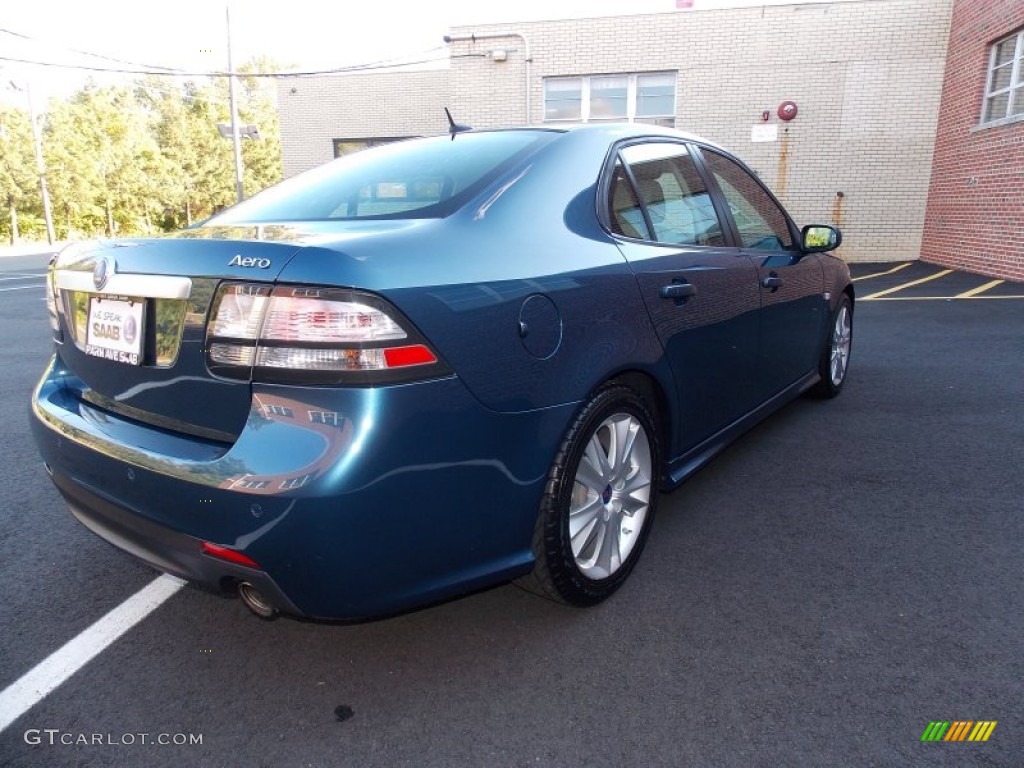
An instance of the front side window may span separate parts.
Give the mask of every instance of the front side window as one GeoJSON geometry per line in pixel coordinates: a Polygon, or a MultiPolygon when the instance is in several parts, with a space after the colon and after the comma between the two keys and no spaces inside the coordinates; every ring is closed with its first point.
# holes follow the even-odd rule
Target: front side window
{"type": "Polygon", "coordinates": [[[989,123],[1024,116],[1024,29],[998,42],[991,47],[982,118],[982,123],[989,123]]]}
{"type": "Polygon", "coordinates": [[[544,80],[545,122],[645,122],[671,127],[675,125],[676,106],[675,102],[676,84],[676,72],[605,75],[548,78],[544,80]]]}
{"type": "Polygon", "coordinates": [[[624,147],[620,153],[621,161],[616,167],[610,191],[610,216],[613,231],[626,236],[655,240],[666,244],[724,246],[725,242],[722,229],[709,194],[685,145],[667,142],[654,142],[624,147]],[[622,161],[628,166],[636,183],[635,191],[623,170],[622,161]]]}
{"type": "Polygon", "coordinates": [[[713,174],[730,209],[743,247],[756,250],[787,250],[793,248],[793,241],[785,213],[755,178],[736,162],[714,151],[703,150],[705,161],[713,174]]]}

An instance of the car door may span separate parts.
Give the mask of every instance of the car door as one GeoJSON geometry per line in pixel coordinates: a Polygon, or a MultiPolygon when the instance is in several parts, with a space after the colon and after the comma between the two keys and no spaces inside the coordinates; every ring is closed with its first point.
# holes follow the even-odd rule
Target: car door
{"type": "Polygon", "coordinates": [[[760,346],[757,365],[762,399],[766,400],[798,381],[816,368],[828,308],[824,296],[824,274],[819,257],[800,252],[796,229],[782,207],[753,174],[733,159],[710,148],[702,147],[700,151],[705,164],[726,203],[742,249],[756,264],[760,289],[760,346]]]}
{"type": "Polygon", "coordinates": [[[716,433],[752,408],[758,395],[755,380],[759,305],[757,270],[751,259],[734,245],[687,145],[677,141],[649,140],[620,146],[608,187],[608,216],[613,233],[618,235],[618,246],[634,272],[647,310],[673,370],[678,404],[677,455],[716,433]]]}

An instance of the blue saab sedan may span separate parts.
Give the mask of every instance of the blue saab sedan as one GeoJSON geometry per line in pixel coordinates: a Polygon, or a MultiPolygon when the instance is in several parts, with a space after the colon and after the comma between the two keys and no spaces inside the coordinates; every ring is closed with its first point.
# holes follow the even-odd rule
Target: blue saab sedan
{"type": "Polygon", "coordinates": [[[107,241],[68,247],[53,261],[47,289],[56,351],[32,398],[33,429],[46,467],[74,515],[99,536],[157,568],[221,591],[235,591],[256,614],[353,619],[397,612],[514,579],[553,599],[588,606],[611,596],[637,564],[652,525],[659,493],[679,484],[743,431],[803,392],[834,397],[844,384],[851,347],[854,296],[847,267],[831,254],[841,237],[833,226],[798,227],[756,176],[726,150],[697,137],[646,125],[595,125],[570,128],[473,131],[396,143],[345,157],[275,186],[197,226],[167,237],[107,241]]]}

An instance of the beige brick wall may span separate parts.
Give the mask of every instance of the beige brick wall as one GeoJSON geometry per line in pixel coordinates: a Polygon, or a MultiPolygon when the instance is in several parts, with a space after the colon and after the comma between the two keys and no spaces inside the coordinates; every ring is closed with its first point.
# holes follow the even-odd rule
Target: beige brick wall
{"type": "MultiPolygon", "coordinates": [[[[919,255],[951,10],[951,0],[865,0],[846,2],[684,12],[454,28],[455,38],[514,31],[527,37],[532,58],[530,78],[531,123],[543,122],[543,77],[677,70],[677,126],[722,144],[746,160],[778,195],[799,223],[836,222],[844,229],[843,257],[851,261],[916,259],[919,255]],[[779,127],[779,142],[751,143],[751,128],[767,108],[779,127]],[[774,110],[784,99],[797,102],[800,114],[789,124],[779,122],[774,110]]],[[[341,136],[339,123],[351,127],[350,135],[398,135],[444,131],[440,107],[448,103],[458,121],[479,127],[523,124],[526,120],[526,43],[517,37],[453,42],[451,68],[443,78],[437,73],[368,75],[299,83],[297,88],[319,89],[308,101],[288,93],[289,83],[281,86],[282,139],[287,174],[315,160],[308,141],[329,136],[319,157],[330,157],[330,138],[341,136]],[[391,108],[350,109],[370,96],[357,89],[392,92],[391,108]],[[508,60],[499,63],[486,55],[495,49],[505,50],[508,60]]]]}
{"type": "Polygon", "coordinates": [[[333,159],[333,139],[372,138],[433,134],[445,131],[447,123],[442,110],[450,98],[449,72],[445,69],[428,71],[351,74],[327,77],[278,80],[278,102],[284,175],[288,177],[333,159]]]}

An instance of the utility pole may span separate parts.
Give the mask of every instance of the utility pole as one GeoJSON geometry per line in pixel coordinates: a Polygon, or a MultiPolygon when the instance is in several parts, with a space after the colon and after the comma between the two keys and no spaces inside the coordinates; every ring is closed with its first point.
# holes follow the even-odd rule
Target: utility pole
{"type": "Polygon", "coordinates": [[[16,90],[25,92],[27,97],[30,121],[33,137],[35,156],[45,223],[47,232],[48,244],[53,245],[55,239],[50,198],[46,181],[45,166],[42,149],[42,141],[38,123],[38,118],[34,108],[34,104],[31,93],[31,84],[26,80],[24,89],[11,80],[9,85],[16,90]]]}
{"type": "Polygon", "coordinates": [[[227,29],[227,49],[229,88],[229,96],[231,116],[231,133],[233,145],[235,172],[235,181],[237,201],[241,202],[244,198],[243,181],[243,170],[237,108],[236,103],[236,92],[235,75],[233,67],[231,40],[230,5],[225,6],[227,29]]]}
{"type": "Polygon", "coordinates": [[[55,239],[51,206],[46,180],[44,157],[43,157],[41,136],[31,94],[31,84],[26,81],[26,91],[35,148],[36,159],[45,223],[47,232],[48,244],[53,245],[55,239]]]}

